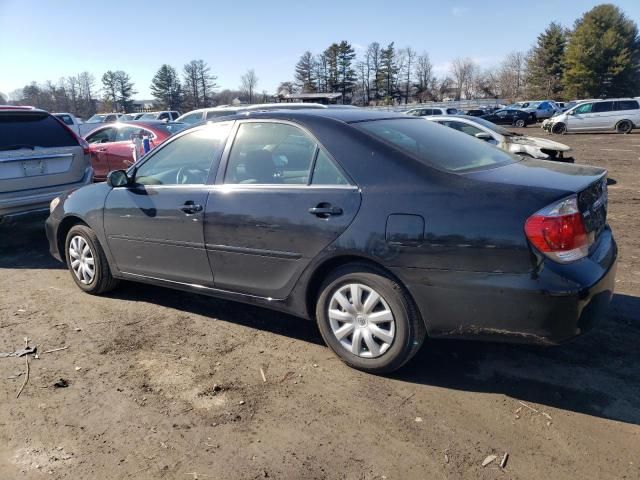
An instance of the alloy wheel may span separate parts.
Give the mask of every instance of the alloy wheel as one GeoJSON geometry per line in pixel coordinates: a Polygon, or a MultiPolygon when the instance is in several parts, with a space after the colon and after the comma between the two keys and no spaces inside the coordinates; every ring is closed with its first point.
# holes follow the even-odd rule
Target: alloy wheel
{"type": "Polygon", "coordinates": [[[332,295],[328,308],[328,317],[332,333],[335,337],[346,350],[357,356],[365,358],[374,358],[383,355],[389,348],[393,342],[396,331],[395,319],[389,305],[379,293],[364,284],[356,283],[351,283],[342,286],[332,295]]]}
{"type": "Polygon", "coordinates": [[[75,235],[69,243],[69,255],[71,262],[71,268],[77,279],[83,284],[88,285],[92,282],[95,276],[95,260],[94,255],[87,241],[81,235],[75,235]]]}

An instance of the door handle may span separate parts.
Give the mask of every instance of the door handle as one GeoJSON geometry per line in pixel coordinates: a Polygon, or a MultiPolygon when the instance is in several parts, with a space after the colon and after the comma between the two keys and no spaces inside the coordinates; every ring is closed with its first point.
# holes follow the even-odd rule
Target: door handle
{"type": "Polygon", "coordinates": [[[321,218],[327,218],[330,216],[334,216],[341,215],[344,211],[339,207],[334,207],[330,205],[332,204],[322,202],[315,207],[309,208],[308,212],[321,218]]]}
{"type": "Polygon", "coordinates": [[[182,211],[187,214],[193,214],[202,211],[203,209],[202,205],[198,205],[196,204],[192,201],[188,201],[178,209],[182,211]]]}
{"type": "Polygon", "coordinates": [[[107,151],[107,147],[101,147],[103,148],[98,148],[97,151],[100,152],[105,152],[107,151]]]}

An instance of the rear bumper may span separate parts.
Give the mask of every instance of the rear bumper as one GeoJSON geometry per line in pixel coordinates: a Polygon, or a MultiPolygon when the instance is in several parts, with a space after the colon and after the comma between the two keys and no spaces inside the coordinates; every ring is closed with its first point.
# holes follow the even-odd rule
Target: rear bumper
{"type": "Polygon", "coordinates": [[[76,189],[91,183],[93,175],[93,169],[90,167],[85,170],[84,175],[80,181],[75,183],[60,185],[54,185],[49,187],[30,190],[24,190],[0,195],[0,219],[9,220],[13,217],[17,218],[23,215],[28,214],[48,211],[50,201],[68,191],[76,189]]]}
{"type": "Polygon", "coordinates": [[[470,339],[542,344],[559,344],[589,330],[598,319],[602,317],[613,295],[616,271],[617,247],[610,232],[607,228],[602,235],[597,248],[589,257],[570,265],[561,265],[545,261],[537,272],[525,274],[437,271],[415,269],[403,269],[394,271],[405,283],[417,304],[431,337],[452,337],[470,339]]]}

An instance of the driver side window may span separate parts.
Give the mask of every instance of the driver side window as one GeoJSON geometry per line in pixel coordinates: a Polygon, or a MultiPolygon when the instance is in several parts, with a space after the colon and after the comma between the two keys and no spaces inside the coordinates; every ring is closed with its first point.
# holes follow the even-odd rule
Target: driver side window
{"type": "Polygon", "coordinates": [[[223,149],[232,126],[231,122],[211,124],[206,128],[187,133],[170,142],[156,152],[152,152],[147,160],[135,172],[135,183],[142,185],[178,185],[201,184],[206,183],[213,161],[218,159],[223,149]]]}
{"type": "Polygon", "coordinates": [[[116,136],[116,132],[115,128],[109,127],[110,128],[105,128],[91,134],[86,139],[89,144],[106,143],[113,142],[116,136]]]}

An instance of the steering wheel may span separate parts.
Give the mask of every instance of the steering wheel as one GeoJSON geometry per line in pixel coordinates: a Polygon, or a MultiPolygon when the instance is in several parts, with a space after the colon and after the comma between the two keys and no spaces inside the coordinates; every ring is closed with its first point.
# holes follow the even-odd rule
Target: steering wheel
{"type": "Polygon", "coordinates": [[[176,184],[194,184],[203,183],[206,179],[207,172],[205,170],[194,168],[184,166],[179,169],[176,175],[176,184]]]}

